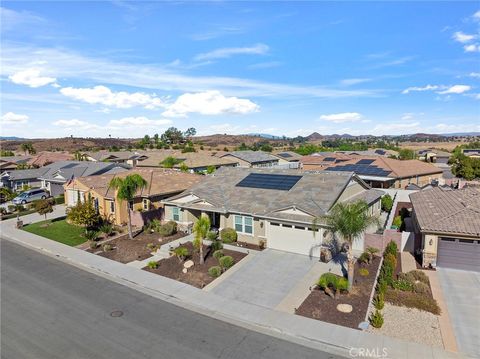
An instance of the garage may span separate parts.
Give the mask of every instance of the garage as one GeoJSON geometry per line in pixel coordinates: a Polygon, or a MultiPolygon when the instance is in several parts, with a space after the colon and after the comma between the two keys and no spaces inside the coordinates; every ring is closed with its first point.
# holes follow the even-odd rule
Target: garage
{"type": "Polygon", "coordinates": [[[450,268],[480,272],[480,240],[466,239],[447,237],[439,237],[438,247],[437,264],[438,267],[450,268]]]}
{"type": "Polygon", "coordinates": [[[320,257],[320,247],[322,240],[321,231],[317,232],[315,236],[313,230],[307,226],[287,224],[275,222],[267,222],[266,234],[267,238],[267,247],[274,249],[306,255],[314,257],[320,257]]]}

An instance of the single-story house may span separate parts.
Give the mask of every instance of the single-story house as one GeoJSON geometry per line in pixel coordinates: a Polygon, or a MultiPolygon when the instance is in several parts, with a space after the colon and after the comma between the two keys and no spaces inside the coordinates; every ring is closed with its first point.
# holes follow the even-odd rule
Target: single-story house
{"type": "Polygon", "coordinates": [[[467,187],[463,189],[447,190],[436,188],[420,191],[410,195],[413,208],[413,221],[416,231],[421,233],[422,266],[427,267],[444,267],[475,271],[480,271],[480,187],[467,187]]]}
{"type": "MultiPolygon", "coordinates": [[[[183,226],[189,227],[202,215],[209,215],[212,227],[219,228],[234,228],[237,232],[239,241],[255,244],[264,242],[268,248],[292,252],[319,258],[321,245],[327,242],[330,237],[329,231],[321,218],[325,216],[336,203],[361,199],[369,203],[371,213],[379,214],[381,208],[380,201],[383,191],[370,189],[360,178],[351,172],[311,172],[277,169],[264,169],[222,168],[212,175],[206,176],[205,180],[195,185],[178,195],[165,200],[165,219],[173,220],[183,226]]],[[[354,243],[353,249],[363,250],[363,237],[354,243]]]]}
{"type": "Polygon", "coordinates": [[[320,153],[315,153],[311,155],[303,156],[300,158],[301,168],[305,170],[317,170],[325,168],[331,166],[332,164],[344,162],[352,159],[353,156],[346,155],[342,153],[328,152],[318,152],[320,153]]]}
{"type": "Polygon", "coordinates": [[[292,163],[297,163],[301,161],[302,156],[295,152],[291,151],[281,151],[283,152],[279,152],[273,153],[271,154],[279,159],[279,163],[277,164],[282,165],[292,163]]]}
{"type": "Polygon", "coordinates": [[[33,156],[28,155],[26,156],[21,155],[19,156],[12,156],[0,157],[0,171],[13,170],[17,169],[18,166],[27,164],[28,161],[32,159],[33,156]]]}
{"type": "Polygon", "coordinates": [[[451,153],[434,149],[423,149],[416,152],[419,160],[427,162],[436,163],[442,163],[446,164],[451,156],[451,153]]]}
{"type": "MultiPolygon", "coordinates": [[[[205,177],[199,175],[164,169],[141,169],[137,168],[129,171],[113,174],[106,174],[76,178],[64,185],[65,195],[65,203],[70,207],[76,205],[78,200],[83,201],[90,197],[94,202],[95,206],[102,217],[118,225],[126,224],[128,216],[125,203],[117,199],[115,190],[109,187],[110,181],[116,177],[125,177],[132,174],[140,174],[148,183],[146,188],[138,192],[134,200],[130,205],[131,209],[136,213],[143,212],[151,212],[163,208],[162,200],[182,192],[193,185],[201,181],[205,177]]],[[[159,220],[162,214],[157,211],[159,220]]]]}
{"type": "Polygon", "coordinates": [[[132,167],[136,167],[138,163],[148,158],[145,154],[133,151],[118,151],[114,152],[106,151],[97,151],[95,152],[85,152],[81,154],[87,161],[98,162],[105,162],[124,163],[129,165],[132,167]]]}
{"type": "Polygon", "coordinates": [[[465,156],[473,158],[480,158],[480,149],[462,149],[462,152],[465,156]]]}
{"type": "Polygon", "coordinates": [[[382,157],[355,157],[354,159],[339,163],[333,163],[324,169],[330,171],[341,171],[354,172],[372,187],[377,188],[397,188],[402,189],[412,183],[421,186],[431,183],[433,181],[441,181],[444,170],[431,164],[417,160],[400,160],[382,157]]]}
{"type": "Polygon", "coordinates": [[[381,148],[377,148],[375,149],[364,150],[356,151],[337,151],[337,153],[343,153],[347,155],[354,156],[379,156],[383,157],[398,156],[399,153],[397,151],[386,149],[381,148]]]}
{"type": "Polygon", "coordinates": [[[247,150],[245,151],[235,151],[226,153],[221,156],[221,158],[230,160],[238,162],[238,167],[253,168],[268,167],[272,167],[279,164],[279,158],[272,155],[266,152],[258,151],[247,150]]]}

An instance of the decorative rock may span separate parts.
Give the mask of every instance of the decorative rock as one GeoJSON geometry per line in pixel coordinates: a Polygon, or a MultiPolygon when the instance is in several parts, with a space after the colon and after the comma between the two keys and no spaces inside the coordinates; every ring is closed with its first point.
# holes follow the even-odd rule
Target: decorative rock
{"type": "Polygon", "coordinates": [[[194,267],[194,262],[191,260],[189,260],[184,263],[184,268],[186,268],[187,269],[192,267],[193,265],[194,267]]]}
{"type": "Polygon", "coordinates": [[[182,271],[185,275],[188,271],[187,268],[183,268],[182,271]]]}
{"type": "Polygon", "coordinates": [[[344,313],[348,313],[352,312],[353,308],[351,305],[347,304],[338,304],[337,306],[337,310],[344,313]]]}

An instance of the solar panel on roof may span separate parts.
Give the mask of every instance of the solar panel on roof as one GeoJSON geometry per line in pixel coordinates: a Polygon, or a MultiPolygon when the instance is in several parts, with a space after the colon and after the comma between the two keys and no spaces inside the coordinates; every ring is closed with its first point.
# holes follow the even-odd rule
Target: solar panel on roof
{"type": "Polygon", "coordinates": [[[375,161],[372,159],[361,159],[361,160],[357,162],[357,164],[362,165],[367,165],[372,163],[375,161]]]}
{"type": "Polygon", "coordinates": [[[323,159],[325,160],[323,161],[331,162],[335,161],[335,158],[333,157],[327,157],[323,159]]]}
{"type": "Polygon", "coordinates": [[[283,152],[285,153],[279,153],[278,155],[285,158],[289,158],[292,157],[289,153],[283,152]]]}
{"type": "Polygon", "coordinates": [[[62,167],[62,169],[65,169],[75,167],[77,166],[77,163],[72,163],[68,164],[62,167]]]}
{"type": "Polygon", "coordinates": [[[374,152],[381,155],[385,155],[386,153],[386,151],[382,150],[377,150],[374,152]]]}
{"type": "Polygon", "coordinates": [[[291,175],[265,174],[261,173],[251,173],[246,177],[239,182],[236,186],[238,187],[257,188],[267,189],[284,190],[289,191],[303,176],[291,175]]]}

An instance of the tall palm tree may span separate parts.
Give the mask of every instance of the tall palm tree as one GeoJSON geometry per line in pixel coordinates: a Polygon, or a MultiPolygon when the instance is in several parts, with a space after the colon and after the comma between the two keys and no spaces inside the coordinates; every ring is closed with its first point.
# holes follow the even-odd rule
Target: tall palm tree
{"type": "Polygon", "coordinates": [[[330,210],[330,214],[325,217],[325,221],[330,231],[334,234],[338,234],[344,241],[348,243],[347,259],[348,267],[348,282],[349,280],[348,290],[350,291],[353,285],[354,267],[354,260],[352,252],[352,244],[357,239],[372,225],[378,225],[379,221],[378,217],[370,214],[368,204],[362,200],[345,203],[338,203],[330,210]]]}
{"type": "Polygon", "coordinates": [[[131,224],[131,215],[130,202],[134,200],[135,195],[137,191],[141,190],[147,187],[148,183],[143,177],[138,174],[132,174],[125,177],[126,178],[115,177],[111,180],[109,184],[109,188],[114,188],[117,192],[116,196],[120,201],[124,201],[126,202],[128,217],[128,230],[129,238],[133,239],[131,224]]]}
{"type": "Polygon", "coordinates": [[[195,234],[195,239],[198,243],[199,244],[199,248],[200,264],[204,264],[203,247],[203,239],[205,239],[210,229],[210,220],[208,216],[202,214],[198,220],[196,222],[193,227],[193,231],[195,234]]]}

